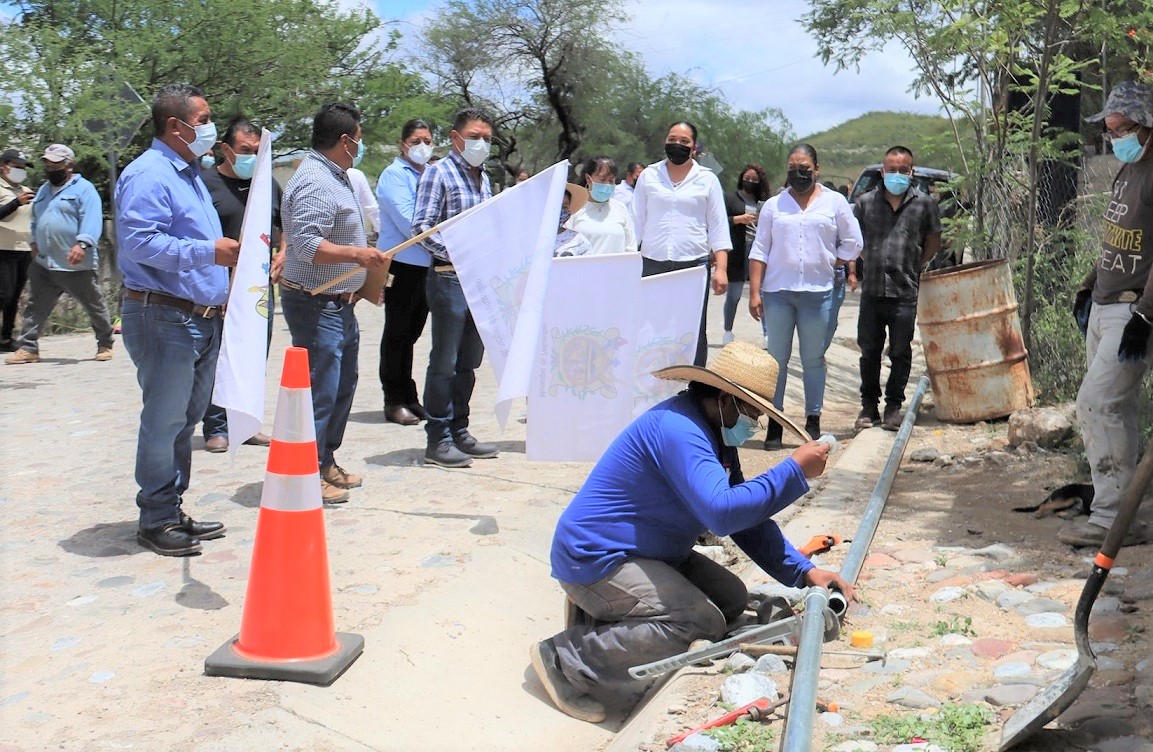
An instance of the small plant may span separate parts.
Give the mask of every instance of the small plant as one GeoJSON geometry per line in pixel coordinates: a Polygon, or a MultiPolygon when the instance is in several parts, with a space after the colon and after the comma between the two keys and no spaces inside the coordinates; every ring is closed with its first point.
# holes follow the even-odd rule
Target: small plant
{"type": "Polygon", "coordinates": [[[934,561],[939,567],[943,568],[947,566],[948,556],[944,553],[939,553],[934,557],[934,561]]]}
{"type": "Polygon", "coordinates": [[[977,633],[972,627],[972,618],[967,616],[955,616],[950,620],[941,620],[934,622],[932,629],[932,636],[937,637],[943,636],[947,634],[958,634],[972,637],[976,637],[977,633]]]}
{"type": "Polygon", "coordinates": [[[994,718],[992,711],[975,704],[959,704],[945,703],[934,715],[880,716],[871,722],[875,740],[883,744],[896,744],[908,742],[916,737],[940,746],[951,752],[978,752],[984,740],[985,728],[994,718]]]}
{"type": "Polygon", "coordinates": [[[775,731],[771,726],[745,718],[740,718],[733,724],[706,730],[704,733],[719,743],[721,752],[760,752],[771,749],[771,745],[775,738],[775,731]]]}
{"type": "Polygon", "coordinates": [[[904,622],[895,622],[889,626],[889,632],[894,635],[912,631],[919,629],[922,625],[918,622],[914,621],[908,621],[904,622]]]}

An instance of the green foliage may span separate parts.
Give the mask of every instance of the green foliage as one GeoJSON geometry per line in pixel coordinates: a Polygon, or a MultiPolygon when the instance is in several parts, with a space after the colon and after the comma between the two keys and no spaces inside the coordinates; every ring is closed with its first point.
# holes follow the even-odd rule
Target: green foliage
{"type": "Polygon", "coordinates": [[[720,745],[721,752],[764,752],[773,748],[772,744],[776,736],[775,730],[771,726],[742,717],[732,724],[707,730],[703,733],[717,741],[720,745]]]}
{"type": "Polygon", "coordinates": [[[992,711],[976,704],[959,704],[945,703],[933,715],[881,716],[872,721],[874,739],[883,744],[897,744],[907,742],[916,736],[945,748],[950,752],[979,752],[985,737],[985,728],[994,718],[992,711]]]}
{"type": "Polygon", "coordinates": [[[957,634],[967,636],[976,637],[977,633],[972,627],[972,618],[967,616],[955,616],[950,620],[939,620],[933,623],[931,636],[938,637],[948,634],[957,634]]]}

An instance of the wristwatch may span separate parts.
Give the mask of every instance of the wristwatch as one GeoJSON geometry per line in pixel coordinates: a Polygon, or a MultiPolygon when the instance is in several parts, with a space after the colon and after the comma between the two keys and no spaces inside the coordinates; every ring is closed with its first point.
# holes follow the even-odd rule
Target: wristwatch
{"type": "Polygon", "coordinates": [[[82,240],[78,240],[76,243],[82,250],[87,251],[91,249],[92,245],[88,241],[82,240]]]}

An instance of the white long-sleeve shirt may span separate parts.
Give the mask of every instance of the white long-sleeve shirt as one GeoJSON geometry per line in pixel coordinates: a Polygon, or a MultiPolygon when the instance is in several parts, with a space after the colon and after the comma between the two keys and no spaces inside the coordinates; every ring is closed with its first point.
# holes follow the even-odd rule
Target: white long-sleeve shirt
{"type": "Polygon", "coordinates": [[[362,211],[370,226],[366,228],[366,232],[380,232],[380,209],[375,195],[365,174],[357,168],[351,168],[347,170],[347,175],[361,206],[362,211]]]}
{"type": "Polygon", "coordinates": [[[755,239],[749,254],[749,261],[761,261],[767,265],[760,289],[765,292],[787,291],[824,291],[833,288],[833,269],[837,259],[852,260],[858,256],[863,245],[860,227],[849,203],[839,192],[818,186],[817,191],[803,211],[788,189],[767,200],[759,215],[755,239]]]}
{"type": "Polygon", "coordinates": [[[689,261],[704,258],[711,252],[732,250],[722,188],[715,174],[694,162],[686,178],[674,186],[667,169],[667,159],[644,168],[636,183],[631,209],[643,256],[658,261],[689,261]]]}

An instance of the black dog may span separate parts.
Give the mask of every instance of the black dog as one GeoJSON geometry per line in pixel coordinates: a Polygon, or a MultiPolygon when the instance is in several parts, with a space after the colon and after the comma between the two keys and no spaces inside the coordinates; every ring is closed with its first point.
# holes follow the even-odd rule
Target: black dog
{"type": "Polygon", "coordinates": [[[1012,511],[1024,513],[1034,513],[1034,517],[1041,518],[1051,513],[1066,519],[1082,514],[1089,515],[1091,506],[1094,496],[1094,488],[1091,484],[1076,483],[1063,486],[1052,491],[1044,501],[1034,506],[1016,507],[1012,511]],[[1076,508],[1079,502],[1081,508],[1076,508]]]}

